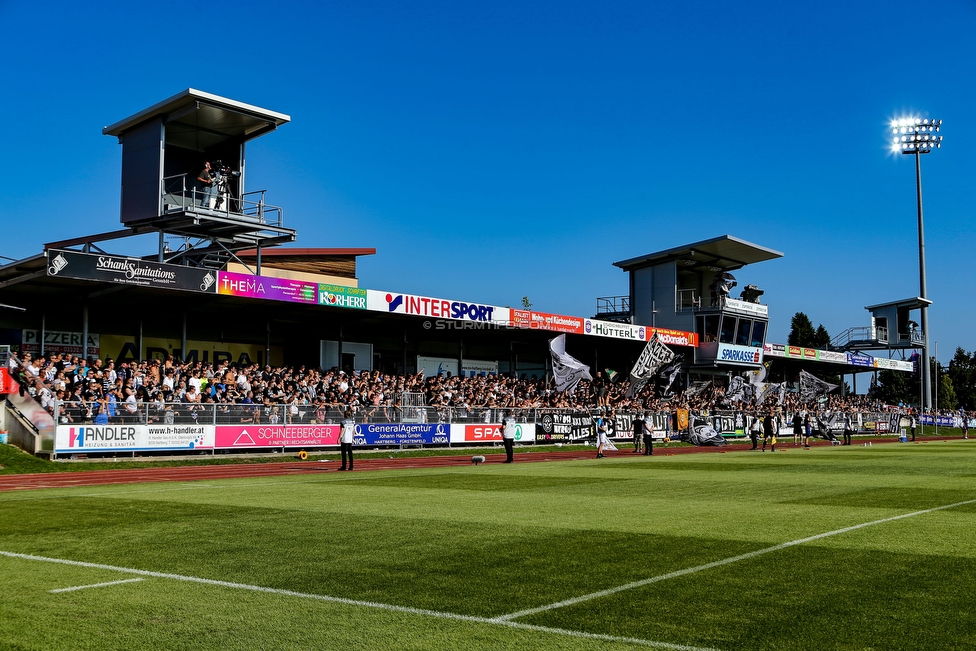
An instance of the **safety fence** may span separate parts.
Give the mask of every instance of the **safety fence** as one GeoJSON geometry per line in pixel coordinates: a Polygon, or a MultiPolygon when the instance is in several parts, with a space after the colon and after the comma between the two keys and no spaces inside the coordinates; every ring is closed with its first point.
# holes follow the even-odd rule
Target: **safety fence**
{"type": "MultiPolygon", "coordinates": [[[[246,451],[254,449],[311,449],[336,447],[347,407],[343,405],[304,406],[283,404],[143,403],[98,403],[80,401],[57,404],[54,456],[128,452],[189,452],[246,451]]],[[[502,435],[501,421],[507,414],[516,420],[516,441],[521,444],[580,443],[594,440],[601,419],[611,440],[632,442],[635,429],[650,432],[653,439],[704,440],[694,434],[731,439],[746,437],[757,414],[739,411],[715,410],[704,412],[684,409],[650,412],[604,412],[594,409],[508,409],[494,408],[460,409],[423,406],[397,407],[372,406],[355,408],[350,416],[355,422],[354,445],[380,447],[480,445],[501,443],[502,435]]],[[[805,435],[807,419],[813,435],[834,439],[849,426],[858,434],[897,434],[910,425],[909,417],[899,412],[830,413],[800,415],[799,424],[805,435]]],[[[793,434],[795,413],[781,413],[774,417],[780,438],[793,434]]]]}

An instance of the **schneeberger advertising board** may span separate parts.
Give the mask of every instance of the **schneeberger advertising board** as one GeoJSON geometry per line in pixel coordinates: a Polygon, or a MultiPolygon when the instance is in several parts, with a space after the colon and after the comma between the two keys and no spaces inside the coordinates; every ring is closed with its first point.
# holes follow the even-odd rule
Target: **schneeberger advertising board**
{"type": "Polygon", "coordinates": [[[90,254],[53,249],[48,251],[47,275],[152,288],[212,293],[216,292],[217,278],[216,271],[155,262],[149,262],[141,259],[100,254],[90,254]]]}

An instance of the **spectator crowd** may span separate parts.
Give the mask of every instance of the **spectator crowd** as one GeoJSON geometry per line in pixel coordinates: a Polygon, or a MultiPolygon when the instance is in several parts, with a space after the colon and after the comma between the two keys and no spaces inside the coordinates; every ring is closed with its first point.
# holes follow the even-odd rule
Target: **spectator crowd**
{"type": "Polygon", "coordinates": [[[770,397],[758,406],[755,398],[731,400],[722,385],[707,383],[671,393],[652,383],[630,398],[627,379],[612,381],[598,372],[592,381],[581,381],[573,393],[557,391],[550,378],[487,375],[471,377],[417,374],[397,375],[376,371],[348,372],[302,366],[240,365],[225,360],[217,364],[197,361],[182,363],[172,358],[134,362],[56,354],[35,357],[25,352],[20,358],[11,357],[10,370],[23,386],[50,413],[62,423],[79,422],[101,423],[146,420],[168,423],[214,409],[226,416],[225,422],[324,422],[328,415],[351,409],[359,420],[395,421],[401,407],[400,400],[403,393],[423,394],[427,408],[464,417],[499,409],[609,409],[634,412],[686,409],[700,413],[715,410],[792,413],[803,410],[884,412],[893,409],[863,395],[831,395],[819,403],[802,404],[796,391],[770,397]]]}

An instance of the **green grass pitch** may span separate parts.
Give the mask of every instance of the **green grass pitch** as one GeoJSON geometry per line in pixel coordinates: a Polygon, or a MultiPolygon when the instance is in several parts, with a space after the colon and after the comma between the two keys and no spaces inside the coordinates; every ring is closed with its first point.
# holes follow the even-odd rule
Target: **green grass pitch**
{"type": "Polygon", "coordinates": [[[705,454],[350,473],[312,473],[285,477],[58,489],[0,494],[0,649],[464,649],[878,649],[976,649],[976,444],[954,441],[755,453],[705,454]]]}

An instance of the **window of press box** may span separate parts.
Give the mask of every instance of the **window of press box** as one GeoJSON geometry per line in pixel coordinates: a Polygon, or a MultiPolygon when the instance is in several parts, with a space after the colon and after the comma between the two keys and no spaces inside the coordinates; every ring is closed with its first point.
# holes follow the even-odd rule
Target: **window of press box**
{"type": "Polygon", "coordinates": [[[749,337],[752,325],[752,319],[740,318],[738,324],[737,332],[735,341],[735,345],[748,346],[751,338],[749,337]]]}
{"type": "Polygon", "coordinates": [[[703,343],[713,342],[717,340],[718,333],[719,315],[708,315],[706,316],[698,316],[696,325],[699,341],[703,343]]]}
{"type": "Polygon", "coordinates": [[[723,316],[719,338],[720,343],[732,344],[734,341],[737,317],[725,315],[723,316]]]}
{"type": "Polygon", "coordinates": [[[751,346],[753,347],[763,347],[765,332],[767,326],[767,322],[756,320],[752,329],[751,346]]]}

